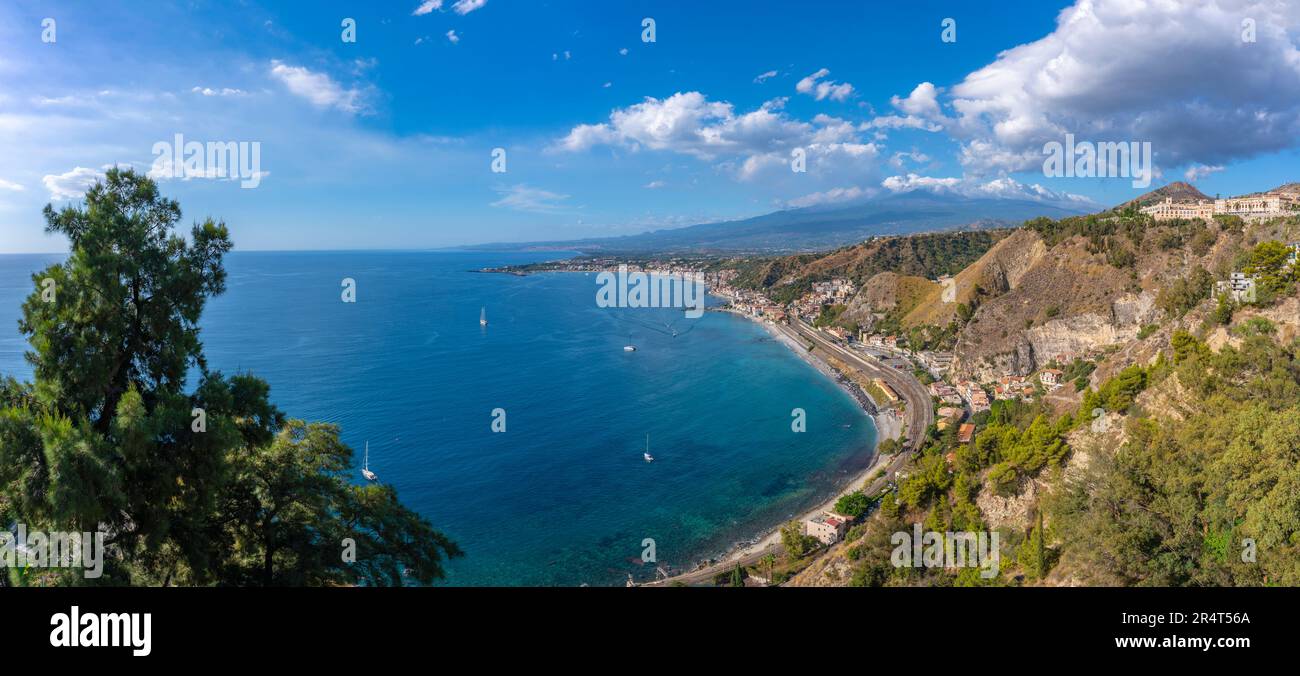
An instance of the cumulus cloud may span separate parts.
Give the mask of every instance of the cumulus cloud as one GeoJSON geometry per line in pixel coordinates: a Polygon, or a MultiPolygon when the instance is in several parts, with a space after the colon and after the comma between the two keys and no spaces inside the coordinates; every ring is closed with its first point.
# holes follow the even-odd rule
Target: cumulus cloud
{"type": "Polygon", "coordinates": [[[3,179],[0,179],[0,190],[5,190],[15,192],[21,192],[25,191],[25,187],[20,184],[3,179]]]}
{"type": "Polygon", "coordinates": [[[1279,0],[1080,0],[1059,14],[1055,30],[1042,39],[1004,51],[992,63],[966,76],[951,92],[956,119],[952,132],[963,142],[960,158],[968,173],[996,173],[1040,169],[1043,144],[1072,132],[1081,141],[1150,141],[1157,161],[1168,168],[1194,162],[1213,164],[1293,147],[1300,136],[1300,55],[1293,38],[1300,26],[1300,4],[1279,0]],[[1242,40],[1242,17],[1256,20],[1257,41],[1242,40]]]}
{"type": "Polygon", "coordinates": [[[443,2],[442,0],[424,0],[412,13],[413,16],[418,16],[430,14],[432,12],[441,9],[443,2]]]}
{"type": "Polygon", "coordinates": [[[465,15],[481,8],[487,4],[487,0],[457,0],[452,6],[452,10],[459,15],[465,15]]]}
{"type": "Polygon", "coordinates": [[[612,112],[607,123],[577,125],[555,145],[558,150],[577,152],[604,145],[640,150],[667,151],[691,156],[706,161],[720,161],[720,166],[744,181],[752,179],[769,170],[780,169],[788,173],[792,151],[798,147],[805,152],[808,172],[814,174],[843,170],[861,172],[873,167],[880,150],[875,144],[862,142],[854,125],[839,118],[819,114],[810,122],[794,119],[784,112],[785,98],[772,99],[751,112],[738,113],[730,102],[710,101],[702,92],[678,92],[664,99],[648,97],[641,102],[612,112]]]}
{"type": "Polygon", "coordinates": [[[52,200],[71,200],[80,199],[89,188],[104,178],[104,173],[98,170],[79,166],[62,174],[44,176],[42,181],[52,200]]]}
{"type": "Polygon", "coordinates": [[[1184,175],[1186,180],[1190,182],[1195,182],[1212,174],[1223,171],[1224,167],[1220,165],[1209,166],[1205,165],[1193,165],[1188,168],[1184,175]]]}
{"type": "Polygon", "coordinates": [[[456,33],[454,29],[448,30],[445,34],[449,42],[453,44],[457,44],[461,38],[456,33]]]}
{"type": "Polygon", "coordinates": [[[282,83],[293,94],[305,99],[317,107],[331,107],[345,112],[354,113],[361,111],[361,92],[355,88],[346,89],[336,82],[325,73],[315,72],[300,66],[290,66],[278,60],[272,60],[270,72],[271,76],[282,83]]]}
{"type": "Polygon", "coordinates": [[[894,108],[902,114],[893,114],[879,116],[870,121],[869,126],[881,129],[915,129],[933,132],[942,131],[947,120],[943,114],[938,101],[939,89],[929,82],[922,82],[906,97],[893,96],[890,101],[894,108]]]}
{"type": "Polygon", "coordinates": [[[491,203],[490,206],[532,213],[555,213],[564,208],[562,202],[570,196],[521,184],[517,185],[495,189],[498,194],[502,195],[501,199],[491,203]]]}
{"type": "Polygon", "coordinates": [[[801,79],[796,85],[796,92],[813,96],[819,101],[829,98],[834,101],[845,101],[853,92],[853,85],[846,83],[839,83],[829,79],[822,81],[830,72],[827,68],[822,68],[814,73],[801,79]]]}
{"type": "Polygon", "coordinates": [[[756,83],[762,83],[768,79],[775,77],[779,73],[775,70],[769,70],[755,77],[753,81],[756,83]]]}

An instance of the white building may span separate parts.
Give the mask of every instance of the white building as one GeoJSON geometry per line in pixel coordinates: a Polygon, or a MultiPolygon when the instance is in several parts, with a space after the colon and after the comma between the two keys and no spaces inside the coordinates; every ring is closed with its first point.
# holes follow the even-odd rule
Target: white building
{"type": "Polygon", "coordinates": [[[848,518],[829,512],[825,512],[804,521],[804,530],[806,535],[812,536],[827,545],[833,544],[843,537],[847,530],[848,518]]]}
{"type": "Polygon", "coordinates": [[[1248,276],[1243,272],[1233,272],[1228,280],[1216,281],[1216,294],[1227,295],[1237,302],[1253,302],[1256,297],[1256,286],[1254,277],[1248,276]]]}

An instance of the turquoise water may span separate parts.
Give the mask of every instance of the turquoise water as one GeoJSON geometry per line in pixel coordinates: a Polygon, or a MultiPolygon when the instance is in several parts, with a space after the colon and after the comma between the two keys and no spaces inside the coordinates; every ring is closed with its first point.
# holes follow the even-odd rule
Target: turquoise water
{"type": "MultiPolygon", "coordinates": [[[[228,257],[229,290],[206,309],[202,336],[211,367],[225,372],[250,371],[270,382],[273,401],[291,417],[338,423],[360,462],[363,444],[370,441],[370,468],[399,491],[400,498],[461,544],[467,555],[451,564],[448,585],[620,585],[628,574],[650,580],[654,567],[640,565],[643,539],[653,538],[659,563],[685,569],[810,507],[868,462],[874,426],[847,394],[776,341],[759,324],[713,311],[694,321],[668,309],[613,309],[596,307],[596,275],[553,273],[523,277],[472,272],[484,266],[546,259],[541,255],[422,252],[237,253],[228,257]],[[807,410],[807,433],[791,432],[791,408],[807,410]],[[342,303],[342,279],[357,281],[357,303],[342,303]],[[492,432],[492,410],[506,410],[506,433],[492,432]],[[646,434],[650,434],[653,464],[641,458],[646,434]],[[480,308],[486,307],[488,327],[479,326],[480,308]],[[629,354],[621,349],[630,340],[640,349],[629,354]]],[[[32,289],[30,274],[60,257],[0,255],[0,373],[31,378],[16,325],[22,300],[32,289]]]]}

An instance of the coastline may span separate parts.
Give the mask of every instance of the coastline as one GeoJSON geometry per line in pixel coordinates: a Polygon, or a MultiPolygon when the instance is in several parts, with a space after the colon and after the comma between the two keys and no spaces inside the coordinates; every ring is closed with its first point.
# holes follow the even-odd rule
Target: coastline
{"type": "MultiPolygon", "coordinates": [[[[770,322],[729,307],[710,307],[707,311],[731,314],[759,324],[774,339],[782,344],[803,362],[831,380],[850,396],[872,421],[876,432],[873,447],[859,450],[870,455],[866,466],[847,477],[833,483],[829,495],[812,506],[790,517],[783,518],[773,525],[756,524],[753,537],[736,541],[717,550],[715,554],[702,553],[703,558],[673,566],[673,577],[740,560],[755,555],[780,544],[780,528],[792,520],[800,522],[831,510],[841,496],[864,488],[893,456],[882,457],[878,450],[880,443],[885,439],[901,439],[903,425],[902,420],[889,409],[882,409],[877,401],[818,355],[811,352],[793,336],[770,322]]],[[[595,270],[567,269],[524,271],[501,269],[483,269],[478,272],[494,272],[522,276],[541,273],[590,272],[595,270]]],[[[709,292],[710,296],[730,303],[731,299],[725,295],[709,292]]]]}
{"type": "MultiPolygon", "coordinates": [[[[882,466],[882,457],[878,450],[880,442],[885,439],[897,439],[901,437],[902,427],[901,421],[894,415],[881,414],[879,404],[866,393],[859,394],[831,365],[818,358],[787,334],[768,322],[729,308],[717,308],[713,311],[723,312],[746,318],[759,324],[775,339],[783,344],[808,365],[830,378],[855,400],[875,425],[876,433],[874,447],[870,449],[871,458],[866,467],[838,485],[829,498],[796,516],[792,520],[801,521],[831,510],[840,497],[859,489],[868,482],[882,466]]],[[[715,565],[739,560],[763,552],[780,543],[780,527],[790,520],[786,519],[774,526],[765,528],[752,539],[736,543],[716,557],[704,562],[697,562],[694,568],[682,572],[692,572],[710,564],[715,565]]]]}

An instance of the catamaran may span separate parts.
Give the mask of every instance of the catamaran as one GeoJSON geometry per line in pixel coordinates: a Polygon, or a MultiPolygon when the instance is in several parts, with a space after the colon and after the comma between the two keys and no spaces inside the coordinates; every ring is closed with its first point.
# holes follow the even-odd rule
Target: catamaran
{"type": "Polygon", "coordinates": [[[486,316],[486,310],[484,306],[481,310],[480,319],[480,326],[486,326],[488,322],[487,323],[486,316]]]}
{"type": "Polygon", "coordinates": [[[365,478],[370,481],[377,481],[377,475],[368,469],[368,442],[367,440],[365,450],[365,456],[362,473],[365,478]]]}
{"type": "Polygon", "coordinates": [[[655,461],[653,457],[649,451],[649,435],[647,432],[646,439],[646,449],[643,455],[644,458],[647,463],[655,461]]]}

